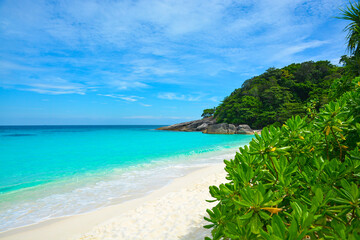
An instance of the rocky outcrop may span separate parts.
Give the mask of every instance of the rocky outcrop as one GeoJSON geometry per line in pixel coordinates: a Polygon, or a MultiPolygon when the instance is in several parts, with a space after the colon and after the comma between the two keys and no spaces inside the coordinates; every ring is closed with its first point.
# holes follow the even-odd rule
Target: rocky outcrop
{"type": "Polygon", "coordinates": [[[255,132],[249,127],[251,126],[244,124],[240,125],[238,125],[236,130],[237,134],[247,134],[255,132]]]}
{"type": "Polygon", "coordinates": [[[209,125],[215,124],[216,120],[212,118],[204,118],[204,119],[192,121],[181,123],[176,124],[168,126],[161,127],[156,130],[162,130],[181,131],[190,131],[188,132],[195,131],[202,131],[206,129],[209,125]]]}
{"type": "Polygon", "coordinates": [[[203,131],[207,129],[209,125],[208,123],[204,123],[202,124],[196,128],[196,131],[203,131]]]}
{"type": "Polygon", "coordinates": [[[254,134],[254,130],[252,130],[249,126],[245,124],[237,125],[225,123],[216,123],[216,120],[213,118],[204,118],[204,119],[187,122],[181,123],[176,124],[168,126],[158,128],[157,130],[183,131],[189,131],[187,132],[196,131],[200,131],[204,133],[213,134],[254,134]]]}
{"type": "Polygon", "coordinates": [[[203,133],[216,134],[228,134],[228,125],[230,124],[225,123],[221,123],[219,124],[215,124],[208,126],[208,128],[203,131],[203,133]]]}

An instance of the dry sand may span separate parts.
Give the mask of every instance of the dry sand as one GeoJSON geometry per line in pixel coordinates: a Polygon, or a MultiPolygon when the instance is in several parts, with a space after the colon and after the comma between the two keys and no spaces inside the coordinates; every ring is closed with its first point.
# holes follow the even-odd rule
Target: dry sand
{"type": "Polygon", "coordinates": [[[78,239],[87,240],[103,239],[110,240],[114,239],[165,240],[182,239],[190,240],[201,239],[210,234],[208,230],[201,228],[206,222],[203,218],[206,214],[206,209],[212,207],[215,203],[209,203],[204,200],[211,199],[208,187],[211,185],[217,185],[226,181],[225,178],[224,164],[219,164],[192,172],[186,176],[176,179],[171,183],[164,187],[144,197],[119,204],[110,206],[88,213],[69,217],[61,218],[26,227],[13,230],[0,234],[0,239],[13,240],[46,240],[69,239],[74,240],[78,239]]]}

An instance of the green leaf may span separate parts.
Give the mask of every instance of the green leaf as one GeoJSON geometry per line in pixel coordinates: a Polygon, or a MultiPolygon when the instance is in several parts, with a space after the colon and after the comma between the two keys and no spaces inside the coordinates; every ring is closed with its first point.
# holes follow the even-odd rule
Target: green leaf
{"type": "Polygon", "coordinates": [[[322,188],[317,188],[315,191],[315,196],[318,202],[321,203],[323,200],[323,193],[321,189],[322,188]]]}
{"type": "Polygon", "coordinates": [[[229,222],[227,225],[228,229],[232,234],[237,235],[238,233],[236,224],[229,222]]]}
{"type": "Polygon", "coordinates": [[[271,235],[263,230],[264,229],[260,229],[260,234],[264,239],[269,240],[271,239],[271,235]]]}
{"type": "Polygon", "coordinates": [[[269,215],[263,211],[262,210],[258,212],[258,213],[262,219],[267,220],[271,218],[270,215],[269,215]]]}
{"type": "Polygon", "coordinates": [[[241,216],[236,217],[240,220],[246,220],[252,217],[254,212],[252,209],[250,212],[241,216]]]}
{"type": "Polygon", "coordinates": [[[296,219],[293,219],[289,228],[289,235],[288,239],[290,240],[298,238],[297,237],[298,227],[297,229],[298,223],[297,224],[296,219]]]}
{"type": "Polygon", "coordinates": [[[259,234],[260,232],[260,230],[263,225],[257,214],[255,214],[253,218],[252,217],[249,223],[251,230],[254,234],[259,234]]]}
{"type": "Polygon", "coordinates": [[[282,239],[286,238],[285,237],[285,225],[282,220],[278,215],[274,215],[272,219],[272,228],[274,232],[274,234],[282,239]]]}
{"type": "Polygon", "coordinates": [[[243,207],[249,208],[253,205],[252,204],[246,201],[242,200],[238,201],[239,200],[234,200],[235,203],[243,207]]]}
{"type": "Polygon", "coordinates": [[[215,226],[215,224],[211,224],[203,226],[204,228],[209,229],[215,226]]]}
{"type": "Polygon", "coordinates": [[[296,202],[291,202],[290,204],[294,211],[295,215],[297,215],[301,216],[302,214],[302,209],[300,205],[296,202]]]}
{"type": "Polygon", "coordinates": [[[314,215],[311,213],[309,213],[304,222],[302,227],[305,228],[309,227],[313,221],[314,219],[314,215]]]}

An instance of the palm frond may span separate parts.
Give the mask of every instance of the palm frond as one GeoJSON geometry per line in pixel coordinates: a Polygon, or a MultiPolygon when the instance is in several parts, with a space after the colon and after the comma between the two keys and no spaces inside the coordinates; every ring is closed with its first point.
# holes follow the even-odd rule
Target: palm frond
{"type": "Polygon", "coordinates": [[[348,6],[344,9],[341,9],[342,14],[338,18],[346,20],[351,21],[344,29],[347,33],[347,39],[348,43],[347,46],[348,50],[351,54],[359,56],[360,54],[360,2],[358,1],[352,2],[350,1],[348,6]]]}

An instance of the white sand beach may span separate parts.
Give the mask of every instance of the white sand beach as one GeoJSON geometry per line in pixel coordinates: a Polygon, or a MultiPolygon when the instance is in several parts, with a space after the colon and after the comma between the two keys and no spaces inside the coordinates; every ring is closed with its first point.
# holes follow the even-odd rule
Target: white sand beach
{"type": "Polygon", "coordinates": [[[69,239],[73,240],[78,239],[85,240],[106,239],[124,239],[128,240],[132,239],[147,240],[197,239],[203,239],[205,235],[209,235],[209,231],[202,227],[206,222],[203,218],[206,214],[206,209],[212,207],[215,203],[209,203],[204,200],[211,199],[208,186],[213,185],[217,185],[226,181],[225,177],[224,164],[218,164],[213,166],[194,171],[183,177],[176,179],[166,186],[144,197],[119,204],[102,208],[89,213],[56,219],[37,224],[27,227],[16,229],[0,234],[0,239],[9,240],[18,240],[22,239],[33,240],[58,240],[69,239]]]}

